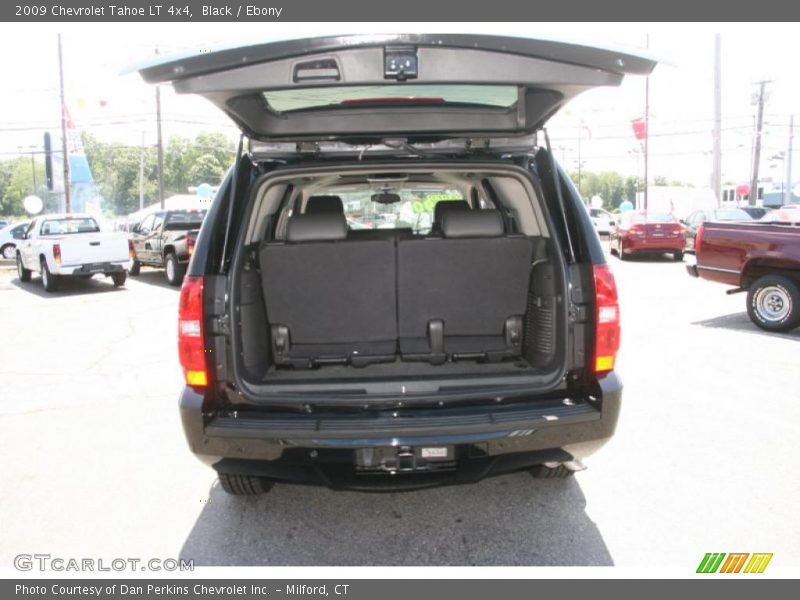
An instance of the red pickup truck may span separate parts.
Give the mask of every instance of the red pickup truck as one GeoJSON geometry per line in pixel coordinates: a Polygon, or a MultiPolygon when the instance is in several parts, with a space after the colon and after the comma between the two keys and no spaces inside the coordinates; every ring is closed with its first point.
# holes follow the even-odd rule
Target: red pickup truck
{"type": "Polygon", "coordinates": [[[758,327],[770,331],[787,331],[800,325],[800,226],[787,224],[706,222],[698,230],[695,244],[696,264],[686,265],[690,275],[734,286],[728,293],[747,292],[747,310],[750,318],[758,327]]]}

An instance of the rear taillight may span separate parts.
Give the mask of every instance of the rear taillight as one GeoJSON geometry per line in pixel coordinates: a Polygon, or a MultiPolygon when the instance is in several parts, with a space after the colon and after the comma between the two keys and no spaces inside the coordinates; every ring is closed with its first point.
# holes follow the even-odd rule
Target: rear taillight
{"type": "Polygon", "coordinates": [[[203,295],[204,281],[203,277],[193,276],[186,276],[182,285],[179,306],[179,316],[178,339],[179,358],[184,374],[186,384],[194,388],[205,388],[209,382],[206,358],[203,318],[203,295]]]}
{"type": "Polygon", "coordinates": [[[52,249],[53,251],[53,256],[56,264],[59,265],[62,263],[61,249],[59,244],[54,244],[52,249]]]}
{"type": "Polygon", "coordinates": [[[698,228],[695,239],[694,250],[696,255],[701,251],[703,234],[704,234],[704,226],[702,223],[698,228]]]}
{"type": "Polygon", "coordinates": [[[596,319],[597,326],[594,359],[594,372],[600,376],[613,370],[615,366],[616,355],[619,349],[621,332],[617,290],[614,277],[608,266],[604,265],[594,265],[593,270],[595,289],[596,319]]]}
{"type": "Polygon", "coordinates": [[[131,260],[135,260],[136,256],[135,254],[135,250],[133,242],[133,240],[129,239],[128,238],[129,258],[131,260]]]}
{"type": "Polygon", "coordinates": [[[186,245],[187,255],[192,256],[195,245],[195,240],[194,236],[188,235],[187,234],[186,241],[186,245]]]}

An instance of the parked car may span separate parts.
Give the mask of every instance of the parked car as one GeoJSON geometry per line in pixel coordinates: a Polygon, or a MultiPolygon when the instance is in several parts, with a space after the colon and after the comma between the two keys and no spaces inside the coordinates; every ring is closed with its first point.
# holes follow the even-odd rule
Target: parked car
{"type": "Polygon", "coordinates": [[[135,258],[130,274],[138,277],[141,265],[164,268],[167,281],[174,286],[180,286],[192,253],[193,243],[196,239],[198,231],[206,214],[206,209],[184,209],[159,211],[149,215],[130,229],[135,251],[135,258]]]}
{"type": "Polygon", "coordinates": [[[752,322],[764,330],[781,332],[790,330],[800,325],[800,227],[787,224],[768,223],[736,224],[709,222],[700,227],[696,242],[697,265],[686,265],[690,275],[734,286],[734,291],[747,292],[747,312],[752,322]]]}
{"type": "Polygon", "coordinates": [[[650,253],[671,253],[676,261],[683,260],[685,244],[685,228],[675,217],[668,213],[641,211],[629,211],[622,214],[611,237],[611,252],[616,254],[623,261],[631,254],[650,253]]]}
{"type": "Polygon", "coordinates": [[[568,477],[615,433],[622,388],[615,366],[620,334],[617,292],[599,238],[572,182],[556,162],[542,129],[548,118],[578,92],[600,85],[618,85],[626,73],[649,74],[656,63],[647,58],[558,42],[471,35],[408,35],[332,37],[272,43],[172,60],[142,68],[143,79],[205,96],[229,115],[249,138],[203,222],[179,301],[179,354],[186,385],[179,400],[182,422],[191,450],[216,469],[222,489],[231,494],[261,494],[275,481],[314,483],[337,487],[383,489],[469,481],[523,468],[540,477],[568,477]],[[440,197],[429,205],[430,229],[397,228],[349,229],[355,197],[369,196],[385,212],[407,193],[440,197]]]}
{"type": "Polygon", "coordinates": [[[717,208],[719,209],[699,210],[694,212],[681,222],[685,227],[685,251],[690,252],[694,250],[694,246],[697,230],[705,221],[742,222],[753,222],[753,217],[747,212],[738,208],[717,208]]]}
{"type": "Polygon", "coordinates": [[[118,287],[124,285],[133,257],[133,247],[127,235],[114,232],[103,233],[94,217],[84,214],[52,214],[37,217],[31,222],[17,248],[16,257],[18,275],[21,282],[29,282],[33,271],[40,271],[45,290],[49,292],[56,290],[60,279],[65,277],[90,278],[94,275],[101,274],[112,278],[114,285],[118,287]]]}
{"type": "Polygon", "coordinates": [[[743,211],[749,215],[753,220],[758,220],[765,216],[770,210],[768,207],[743,206],[738,209],[743,211]]]}
{"type": "Polygon", "coordinates": [[[589,211],[592,222],[598,234],[610,236],[616,225],[616,220],[614,215],[603,209],[595,208],[589,208],[589,211]]]}
{"type": "Polygon", "coordinates": [[[770,211],[760,219],[761,222],[770,223],[800,223],[800,206],[796,205],[786,205],[786,206],[770,211]]]}
{"type": "Polygon", "coordinates": [[[22,222],[20,223],[11,223],[0,229],[0,254],[4,259],[15,259],[17,245],[22,238],[30,222],[22,222]]]}
{"type": "Polygon", "coordinates": [[[5,220],[0,220],[0,229],[4,228],[13,223],[13,221],[5,220]]]}

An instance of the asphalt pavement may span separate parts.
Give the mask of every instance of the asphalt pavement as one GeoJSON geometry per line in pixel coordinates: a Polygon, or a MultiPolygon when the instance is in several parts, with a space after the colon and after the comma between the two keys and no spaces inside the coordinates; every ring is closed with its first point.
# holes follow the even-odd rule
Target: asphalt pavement
{"type": "Polygon", "coordinates": [[[178,290],[167,286],[162,272],[146,269],[120,290],[104,279],[66,283],[59,293],[45,294],[38,277],[22,285],[7,262],[0,263],[0,451],[3,460],[3,492],[0,496],[0,566],[9,566],[16,554],[39,552],[75,557],[184,557],[203,565],[570,565],[674,566],[692,573],[706,552],[773,552],[772,566],[800,566],[800,530],[797,526],[800,476],[791,461],[800,430],[800,328],[789,334],[768,334],[757,329],[746,316],[743,295],[726,296],[724,286],[689,278],[683,265],[667,257],[626,260],[610,259],[621,294],[623,337],[618,367],[626,387],[618,433],[609,445],[586,462],[589,469],[566,481],[536,480],[521,472],[472,485],[387,494],[348,492],[282,484],[260,498],[234,498],[221,492],[213,472],[195,459],[186,447],[176,410],[181,381],[175,343],[178,290]]]}

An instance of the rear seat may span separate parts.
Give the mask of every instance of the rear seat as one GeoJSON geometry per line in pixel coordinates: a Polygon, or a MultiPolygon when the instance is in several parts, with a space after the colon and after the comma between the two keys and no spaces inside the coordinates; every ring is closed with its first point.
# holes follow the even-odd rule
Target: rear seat
{"type": "Polygon", "coordinates": [[[286,242],[271,242],[262,246],[259,252],[263,289],[268,319],[271,325],[272,350],[276,364],[310,368],[322,364],[348,363],[357,366],[396,359],[397,346],[396,287],[396,252],[393,240],[348,240],[344,215],[333,210],[293,216],[289,219],[286,242]]]}
{"type": "Polygon", "coordinates": [[[532,255],[533,241],[523,236],[505,236],[502,218],[497,210],[456,210],[444,211],[441,224],[443,237],[405,240],[398,241],[398,327],[400,352],[404,360],[427,360],[437,365],[448,359],[481,359],[496,361],[521,355],[522,332],[532,255]]]}

